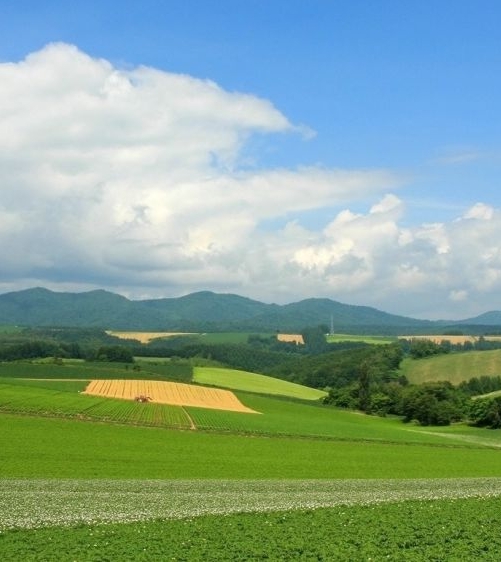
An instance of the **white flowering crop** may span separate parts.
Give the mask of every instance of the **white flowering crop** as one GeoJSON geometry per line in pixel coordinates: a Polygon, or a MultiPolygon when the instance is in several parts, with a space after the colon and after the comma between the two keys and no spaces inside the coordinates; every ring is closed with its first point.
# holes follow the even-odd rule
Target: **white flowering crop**
{"type": "Polygon", "coordinates": [[[460,479],[412,479],[330,480],[152,480],[10,479],[0,480],[0,530],[19,528],[35,528],[47,526],[63,526],[104,522],[131,522],[145,520],[175,518],[190,518],[207,514],[229,514],[237,512],[255,512],[306,509],[344,505],[396,502],[414,499],[427,500],[501,496],[501,478],[464,478],[460,479]]]}

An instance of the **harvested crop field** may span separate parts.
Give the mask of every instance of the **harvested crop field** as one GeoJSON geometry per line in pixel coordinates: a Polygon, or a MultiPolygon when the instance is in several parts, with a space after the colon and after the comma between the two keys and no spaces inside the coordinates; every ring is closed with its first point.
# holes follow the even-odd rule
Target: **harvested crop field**
{"type": "Polygon", "coordinates": [[[134,340],[138,341],[142,343],[146,344],[155,339],[165,338],[169,337],[180,336],[194,335],[194,334],[183,332],[132,332],[110,331],[105,332],[110,335],[121,339],[134,340]]]}
{"type": "Polygon", "coordinates": [[[277,334],[277,337],[278,341],[285,342],[290,342],[303,345],[304,344],[304,340],[302,335],[300,334],[277,334]]]}
{"type": "Polygon", "coordinates": [[[129,400],[144,401],[156,403],[232,411],[236,412],[257,413],[240,402],[232,391],[179,383],[147,380],[92,380],[85,389],[84,394],[129,400]]]}

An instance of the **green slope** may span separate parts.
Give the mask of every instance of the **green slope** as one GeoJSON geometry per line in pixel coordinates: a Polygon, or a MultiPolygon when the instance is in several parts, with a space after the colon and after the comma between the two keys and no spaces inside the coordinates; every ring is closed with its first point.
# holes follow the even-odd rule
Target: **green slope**
{"type": "Polygon", "coordinates": [[[494,376],[501,375],[501,350],[492,350],[490,351],[477,351],[457,353],[453,353],[416,360],[408,358],[403,361],[401,365],[401,371],[407,378],[409,382],[417,384],[430,381],[449,381],[454,384],[457,384],[475,377],[484,376],[494,376]]]}
{"type": "Polygon", "coordinates": [[[190,478],[214,479],[231,478],[255,479],[270,478],[436,478],[501,476],[500,451],[488,448],[418,445],[354,441],[328,441],[316,439],[229,435],[191,431],[181,431],[59,419],[50,419],[0,414],[0,434],[2,438],[0,478],[115,478],[136,479],[169,478],[183,479],[190,478]]]}
{"type": "Polygon", "coordinates": [[[327,395],[327,392],[267,376],[244,371],[220,368],[206,367],[195,367],[193,371],[193,381],[202,384],[237,390],[273,395],[278,395],[307,400],[318,400],[327,395]]]}
{"type": "Polygon", "coordinates": [[[0,414],[19,414],[32,417],[77,419],[83,422],[99,421],[114,424],[131,425],[169,429],[189,429],[194,425],[197,430],[261,436],[285,436],[342,441],[388,443],[501,447],[501,432],[491,432],[484,429],[455,426],[452,431],[447,428],[435,430],[402,423],[399,419],[368,416],[361,413],[274,397],[238,392],[240,401],[261,415],[200,408],[175,406],[151,403],[142,404],[138,402],[84,395],[77,392],[85,386],[84,381],[79,389],[74,381],[30,381],[15,379],[2,379],[0,386],[0,414]]]}

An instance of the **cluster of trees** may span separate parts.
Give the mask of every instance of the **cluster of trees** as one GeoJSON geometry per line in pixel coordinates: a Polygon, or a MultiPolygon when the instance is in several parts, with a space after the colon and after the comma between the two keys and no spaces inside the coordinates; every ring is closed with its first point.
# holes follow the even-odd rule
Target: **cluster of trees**
{"type": "Polygon", "coordinates": [[[130,363],[133,359],[133,355],[127,342],[120,340],[99,329],[89,328],[55,328],[44,327],[40,328],[28,328],[13,334],[4,334],[0,341],[0,361],[11,361],[52,357],[56,359],[63,359],[68,358],[90,360],[100,360],[130,363]]]}
{"type": "Polygon", "coordinates": [[[493,429],[497,429],[501,428],[501,396],[489,398],[481,398],[471,401],[469,412],[469,418],[474,425],[481,427],[487,427],[493,429]]]}
{"type": "Polygon", "coordinates": [[[48,357],[73,358],[83,358],[82,348],[76,343],[68,343],[41,340],[27,341],[20,343],[0,347],[0,361],[13,361],[25,359],[44,358],[48,357]]]}
{"type": "Polygon", "coordinates": [[[130,349],[122,345],[112,345],[108,346],[102,346],[95,351],[95,356],[87,358],[93,360],[110,362],[129,363],[134,363],[134,357],[130,349]]]}
{"type": "Polygon", "coordinates": [[[42,328],[28,328],[21,331],[9,334],[2,334],[0,341],[0,361],[9,361],[50,357],[63,358],[72,358],[93,360],[97,357],[99,348],[103,346],[111,346],[116,345],[127,346],[127,343],[119,342],[103,330],[92,328],[54,328],[44,327],[42,328]]]}
{"type": "Polygon", "coordinates": [[[482,395],[501,390],[501,376],[482,376],[478,377],[473,377],[467,381],[461,382],[458,386],[459,389],[470,396],[482,395]]]}
{"type": "MultiPolygon", "coordinates": [[[[474,425],[492,428],[501,428],[501,396],[475,398],[475,392],[471,389],[478,388],[479,379],[485,383],[490,377],[475,378],[456,387],[447,381],[439,382],[430,382],[412,386],[403,378],[387,382],[367,377],[368,369],[361,367],[359,380],[343,387],[330,389],[324,402],[335,406],[361,410],[367,413],[384,416],[391,415],[401,416],[404,422],[415,421],[422,425],[445,425],[465,419],[474,425]]],[[[501,377],[493,377],[489,384],[483,386],[495,390],[501,389],[501,377]]]]}
{"type": "Polygon", "coordinates": [[[324,354],[294,357],[290,358],[283,363],[267,371],[266,374],[316,388],[340,388],[345,387],[359,380],[362,366],[370,366],[370,376],[375,379],[388,381],[398,377],[396,372],[403,357],[401,347],[397,344],[385,346],[372,346],[363,344],[349,349],[342,348],[324,354]]]}
{"type": "Polygon", "coordinates": [[[195,357],[215,361],[231,368],[254,372],[261,373],[289,358],[289,353],[255,348],[246,344],[198,344],[188,345],[174,351],[174,355],[178,357],[187,358],[191,358],[195,357]]]}

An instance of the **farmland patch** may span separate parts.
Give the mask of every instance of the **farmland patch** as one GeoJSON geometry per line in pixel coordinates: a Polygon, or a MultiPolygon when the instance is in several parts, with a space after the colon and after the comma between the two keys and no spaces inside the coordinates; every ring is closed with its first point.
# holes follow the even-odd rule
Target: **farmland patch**
{"type": "Polygon", "coordinates": [[[144,520],[189,518],[211,514],[225,515],[241,512],[260,512],[316,509],[336,506],[369,505],[407,500],[430,500],[480,497],[493,498],[501,496],[501,478],[473,478],[469,479],[444,479],[290,480],[140,480],[20,479],[0,480],[0,530],[83,524],[144,521],[144,520]]]}
{"type": "Polygon", "coordinates": [[[212,385],[235,390],[282,396],[307,400],[319,400],[327,394],[324,390],[310,388],[302,385],[255,373],[245,371],[230,369],[211,367],[195,367],[193,371],[193,380],[201,384],[212,385]]]}
{"type": "Polygon", "coordinates": [[[290,342],[295,343],[300,345],[304,345],[304,339],[302,335],[300,334],[279,334],[281,333],[277,334],[277,340],[282,342],[286,342],[288,343],[290,342]]]}
{"type": "Polygon", "coordinates": [[[417,360],[406,358],[401,365],[401,372],[413,384],[446,380],[455,385],[474,377],[487,376],[496,376],[501,375],[501,350],[487,350],[445,354],[417,360]]]}
{"type": "Polygon", "coordinates": [[[258,413],[243,405],[232,391],[171,382],[144,380],[92,380],[83,393],[90,395],[150,402],[164,404],[194,407],[250,413],[258,413]]]}
{"type": "Polygon", "coordinates": [[[387,345],[395,342],[397,338],[390,336],[364,335],[346,334],[341,334],[335,333],[333,334],[328,334],[326,338],[328,343],[333,343],[356,342],[369,344],[374,345],[387,345]]]}
{"type": "Polygon", "coordinates": [[[149,343],[155,339],[182,336],[195,335],[195,334],[183,332],[143,332],[107,331],[106,333],[112,336],[122,339],[131,340],[135,340],[145,344],[149,343]]]}

